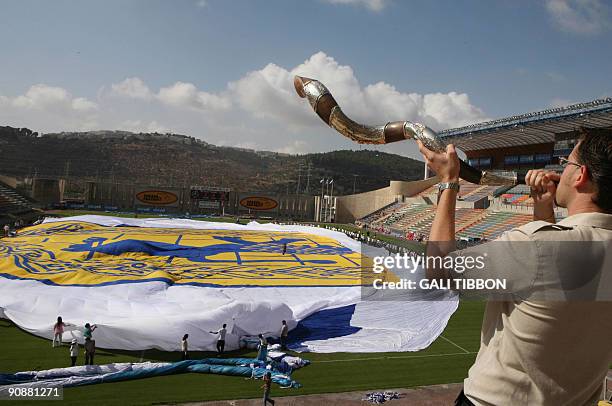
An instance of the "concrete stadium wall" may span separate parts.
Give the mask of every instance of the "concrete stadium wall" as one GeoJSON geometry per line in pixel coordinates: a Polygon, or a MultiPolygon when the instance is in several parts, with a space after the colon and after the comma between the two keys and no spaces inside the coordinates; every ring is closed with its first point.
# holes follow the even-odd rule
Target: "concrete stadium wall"
{"type": "Polygon", "coordinates": [[[423,191],[439,182],[439,179],[436,177],[431,177],[431,178],[424,180],[406,182],[408,181],[390,181],[390,187],[392,192],[397,195],[401,195],[404,197],[411,197],[423,191]]]}
{"type": "Polygon", "coordinates": [[[336,197],[336,217],[335,221],[339,223],[350,223],[384,207],[404,198],[413,196],[419,193],[438,182],[437,176],[426,180],[408,182],[404,181],[391,181],[388,187],[368,192],[352,195],[342,196],[336,197]]]}
{"type": "Polygon", "coordinates": [[[35,178],[33,182],[32,191],[32,198],[37,201],[43,204],[49,204],[58,203],[62,200],[63,184],[65,182],[55,179],[49,179],[35,178]]]}
{"type": "Polygon", "coordinates": [[[256,218],[261,217],[270,217],[297,220],[307,220],[311,221],[314,217],[315,197],[308,195],[298,195],[292,194],[288,195],[276,194],[268,194],[257,192],[231,192],[229,201],[225,211],[226,214],[241,215],[250,215],[256,218]],[[246,197],[265,198],[276,202],[277,206],[270,210],[250,210],[239,202],[246,197]]]}
{"type": "Polygon", "coordinates": [[[275,194],[269,195],[256,192],[249,193],[231,191],[224,208],[219,202],[213,202],[207,207],[200,207],[198,200],[192,200],[190,196],[191,187],[179,188],[102,182],[87,182],[85,189],[85,205],[113,206],[120,209],[129,210],[146,207],[153,208],[162,208],[169,212],[189,212],[193,214],[216,214],[241,215],[249,214],[255,217],[270,217],[312,221],[314,217],[314,197],[307,195],[279,195],[275,194]],[[137,192],[146,190],[171,192],[179,198],[175,205],[145,205],[135,199],[137,192]],[[277,206],[272,210],[265,211],[251,210],[240,205],[240,199],[247,196],[264,197],[277,201],[277,206]]]}

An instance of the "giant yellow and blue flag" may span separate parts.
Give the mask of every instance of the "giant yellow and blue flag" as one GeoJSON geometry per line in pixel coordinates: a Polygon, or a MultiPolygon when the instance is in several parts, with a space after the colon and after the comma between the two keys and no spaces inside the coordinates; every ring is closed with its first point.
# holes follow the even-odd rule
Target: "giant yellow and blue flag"
{"type": "Polygon", "coordinates": [[[180,338],[188,332],[192,349],[213,350],[217,337],[209,331],[218,331],[223,323],[228,325],[227,348],[236,348],[250,336],[261,333],[278,337],[283,319],[288,321],[292,348],[307,351],[395,351],[416,350],[426,347],[440,334],[457,306],[457,299],[450,294],[438,300],[403,300],[393,303],[364,299],[362,288],[371,284],[374,278],[395,279],[395,275],[387,270],[382,276],[372,272],[371,259],[362,254],[360,244],[342,233],[314,227],[252,223],[245,225],[174,219],[130,219],[102,216],[78,216],[73,218],[49,219],[41,224],[23,229],[18,236],[0,240],[0,317],[9,318],[22,328],[40,336],[52,338],[54,320],[60,315],[69,326],[63,340],[82,339],[82,326],[86,323],[96,324],[95,340],[101,348],[179,350],[180,338]]]}

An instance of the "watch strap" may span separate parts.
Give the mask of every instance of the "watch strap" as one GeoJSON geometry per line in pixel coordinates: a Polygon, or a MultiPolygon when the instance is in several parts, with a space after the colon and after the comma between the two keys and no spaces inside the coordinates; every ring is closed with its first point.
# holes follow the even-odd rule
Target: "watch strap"
{"type": "Polygon", "coordinates": [[[454,190],[457,192],[461,191],[460,190],[460,184],[456,182],[443,182],[438,184],[438,202],[443,191],[449,189],[454,190]]]}
{"type": "Polygon", "coordinates": [[[438,185],[438,189],[440,193],[444,190],[449,189],[459,192],[460,188],[460,184],[456,182],[443,182],[438,185]]]}

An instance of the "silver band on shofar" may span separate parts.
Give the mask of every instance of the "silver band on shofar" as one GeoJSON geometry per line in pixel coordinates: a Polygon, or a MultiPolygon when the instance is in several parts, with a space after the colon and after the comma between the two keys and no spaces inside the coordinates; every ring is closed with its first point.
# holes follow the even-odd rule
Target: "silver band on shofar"
{"type": "MultiPolygon", "coordinates": [[[[446,150],[446,145],[433,130],[421,124],[407,121],[400,121],[390,122],[382,126],[366,126],[355,122],[345,115],[327,88],[320,81],[295,75],[294,82],[295,88],[300,97],[306,98],[317,115],[325,122],[341,134],[359,143],[372,144],[384,144],[409,139],[420,140],[428,149],[438,152],[446,150]]],[[[518,181],[516,173],[510,172],[503,172],[481,171],[460,160],[460,177],[472,183],[484,185],[516,185],[518,181]]]]}

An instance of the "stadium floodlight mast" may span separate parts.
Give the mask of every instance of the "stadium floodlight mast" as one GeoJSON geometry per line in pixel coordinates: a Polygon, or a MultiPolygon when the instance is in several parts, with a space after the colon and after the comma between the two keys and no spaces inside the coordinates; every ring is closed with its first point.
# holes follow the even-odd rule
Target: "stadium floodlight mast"
{"type": "Polygon", "coordinates": [[[325,222],[329,222],[330,201],[330,191],[329,193],[330,188],[330,184],[331,178],[328,178],[326,182],[325,191],[325,198],[324,196],[325,203],[324,220],[325,222]]]}
{"type": "Polygon", "coordinates": [[[332,179],[327,179],[325,183],[325,193],[324,200],[325,204],[324,217],[324,222],[328,222],[329,206],[329,190],[330,180],[332,179]]]}
{"type": "Polygon", "coordinates": [[[334,180],[333,177],[330,181],[331,189],[329,198],[330,200],[328,207],[328,218],[329,216],[328,222],[331,222],[332,220],[332,210],[334,210],[335,204],[334,206],[333,194],[334,180]]]}
{"type": "Polygon", "coordinates": [[[333,208],[333,190],[334,178],[323,178],[320,180],[321,190],[321,197],[319,207],[319,222],[330,222],[332,217],[331,211],[333,208]]]}
{"type": "Polygon", "coordinates": [[[322,220],[323,212],[324,192],[324,185],[326,181],[326,179],[324,178],[320,180],[321,188],[321,197],[319,205],[319,221],[321,222],[325,222],[323,221],[322,220]]]}
{"type": "MultiPolygon", "coordinates": [[[[328,89],[320,82],[314,79],[298,76],[294,76],[294,86],[299,96],[307,99],[314,111],[322,120],[341,134],[361,144],[385,144],[410,139],[420,140],[428,149],[438,152],[445,150],[446,145],[434,131],[422,124],[405,121],[397,121],[378,126],[367,126],[355,122],[345,115],[328,89]]],[[[460,160],[460,177],[469,182],[484,185],[513,185],[524,183],[524,179],[518,179],[516,172],[496,171],[482,171],[471,166],[464,160],[460,160]]]]}

